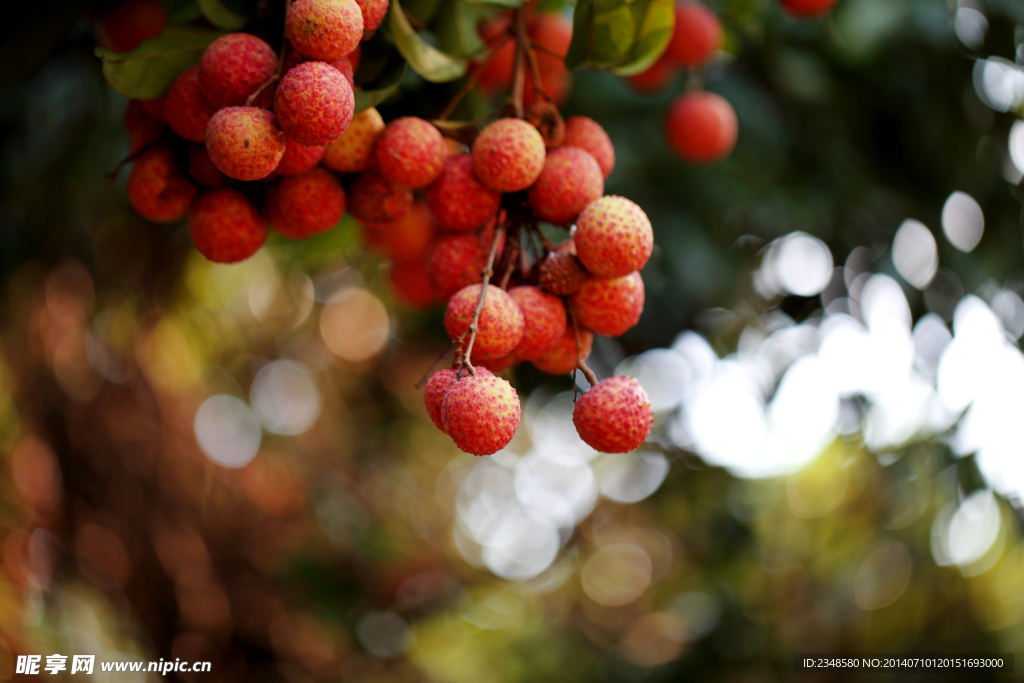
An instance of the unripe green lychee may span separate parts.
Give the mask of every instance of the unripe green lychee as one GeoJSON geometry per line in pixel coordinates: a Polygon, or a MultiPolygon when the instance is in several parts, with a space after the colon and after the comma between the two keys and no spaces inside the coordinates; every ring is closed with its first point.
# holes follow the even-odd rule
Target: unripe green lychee
{"type": "Polygon", "coordinates": [[[475,235],[465,234],[454,234],[444,236],[436,242],[427,257],[426,269],[431,288],[436,297],[441,300],[446,300],[463,288],[481,280],[481,273],[486,263],[487,253],[480,241],[475,235]]]}
{"type": "Polygon", "coordinates": [[[174,155],[170,148],[163,144],[157,144],[144,151],[135,159],[127,181],[127,193],[129,201],[136,212],[148,220],[161,223],[174,222],[184,218],[198,190],[197,186],[186,178],[178,168],[174,155]]]}
{"type": "Polygon", "coordinates": [[[704,92],[691,92],[678,97],[667,108],[664,119],[664,131],[670,145],[683,160],[698,164],[709,164],[719,161],[728,155],[735,145],[738,133],[738,121],[734,110],[727,100],[714,93],[704,92]]]}
{"type": "Polygon", "coordinates": [[[623,453],[635,450],[646,440],[653,422],[653,412],[650,400],[637,380],[631,377],[613,376],[600,382],[585,392],[576,402],[573,413],[573,422],[581,439],[597,451],[608,453],[623,453]]]}
{"type": "Polygon", "coordinates": [[[542,171],[536,182],[528,189],[528,201],[541,219],[560,225],[570,225],[586,206],[603,195],[604,187],[602,172],[596,160],[587,152],[580,148],[567,146],[555,149],[548,154],[542,171]]]}
{"type": "Polygon", "coordinates": [[[643,310],[645,295],[644,284],[639,273],[635,272],[623,277],[611,279],[590,278],[570,300],[579,324],[599,335],[613,337],[622,335],[637,323],[643,310]]]}
{"type": "Polygon", "coordinates": [[[542,171],[546,155],[543,139],[538,131],[528,123],[519,119],[506,118],[495,121],[484,128],[477,137],[472,147],[473,170],[479,180],[488,187],[499,192],[515,192],[524,190],[534,183],[542,171]]]}
{"type": "Polygon", "coordinates": [[[325,147],[321,146],[308,146],[300,144],[286,135],[285,140],[285,152],[275,172],[282,176],[295,176],[309,172],[317,165],[324,155],[325,147]]]}
{"type": "Polygon", "coordinates": [[[281,80],[274,99],[275,112],[281,127],[287,135],[303,145],[312,146],[326,145],[341,135],[350,124],[354,110],[354,94],[348,80],[334,67],[324,62],[312,61],[302,63],[288,71],[281,80]]]}
{"type": "Polygon", "coordinates": [[[422,204],[414,203],[410,210],[403,216],[393,221],[384,223],[363,222],[367,244],[380,250],[391,260],[404,262],[415,261],[424,262],[437,230],[434,219],[422,204]]]}
{"type": "Polygon", "coordinates": [[[377,29],[383,20],[387,13],[389,4],[388,0],[356,0],[362,12],[364,37],[377,29]]]}
{"type": "MultiPolygon", "coordinates": [[[[511,352],[518,344],[523,334],[524,328],[523,314],[515,300],[508,293],[493,285],[488,285],[486,297],[479,319],[478,329],[471,355],[484,359],[501,357],[511,352]]],[[[482,290],[482,284],[475,284],[462,288],[449,300],[445,318],[445,327],[450,337],[455,341],[470,328],[482,290]]]]}
{"type": "Polygon", "coordinates": [[[545,293],[535,286],[521,286],[509,289],[508,294],[518,305],[524,317],[524,332],[514,351],[516,358],[527,360],[540,356],[554,346],[564,335],[567,324],[567,316],[564,304],[560,298],[545,293]]]}
{"type": "Polygon", "coordinates": [[[256,36],[245,33],[230,33],[215,40],[205,49],[200,60],[198,76],[201,89],[207,100],[217,108],[246,105],[249,97],[274,76],[278,67],[278,59],[273,49],[264,41],[256,36]]]}
{"type": "MultiPolygon", "coordinates": [[[[471,376],[467,369],[460,371],[456,369],[448,368],[435,371],[429,379],[424,389],[424,401],[429,417],[440,430],[444,431],[441,414],[444,399],[448,392],[459,379],[471,376]]],[[[491,372],[485,368],[476,367],[477,375],[492,376],[491,372]]]]}
{"type": "Polygon", "coordinates": [[[266,212],[273,228],[280,234],[291,239],[304,239],[334,227],[344,214],[346,203],[344,189],[333,173],[321,167],[317,167],[305,174],[283,178],[269,189],[266,199],[266,212]]]}
{"type": "Polygon", "coordinates": [[[164,98],[164,113],[168,126],[181,137],[193,142],[203,142],[206,137],[208,123],[217,110],[202,94],[199,82],[198,66],[193,66],[180,73],[170,85],[164,98]]]}
{"type": "Polygon", "coordinates": [[[447,155],[447,148],[442,135],[432,124],[418,117],[401,117],[389,123],[375,144],[374,155],[378,170],[395,181],[414,189],[423,188],[435,181],[442,171],[447,155]]]}
{"type": "Polygon", "coordinates": [[[555,375],[562,375],[571,373],[577,368],[577,354],[580,360],[585,360],[591,354],[593,335],[589,330],[579,329],[579,346],[578,351],[575,330],[570,323],[562,336],[549,350],[531,360],[532,364],[544,373],[555,375]]]}
{"type": "Polygon", "coordinates": [[[220,110],[211,118],[207,128],[206,145],[211,158],[215,165],[229,177],[246,181],[257,180],[265,177],[275,170],[284,155],[285,147],[285,136],[278,127],[273,113],[256,107],[229,107],[220,110]]]}
{"type": "Polygon", "coordinates": [[[375,142],[385,128],[384,120],[375,108],[369,108],[354,116],[348,127],[340,136],[327,145],[321,163],[325,166],[341,173],[361,172],[367,169],[372,158],[375,142]]]}
{"type": "Polygon", "coordinates": [[[690,0],[682,0],[676,3],[675,14],[675,24],[672,36],[665,50],[665,55],[676,63],[688,68],[701,66],[708,62],[716,50],[720,49],[723,39],[723,31],[717,16],[706,5],[690,0]]]}
{"type": "Polygon", "coordinates": [[[213,163],[204,144],[194,144],[189,146],[188,155],[188,173],[193,180],[203,186],[208,188],[219,187],[227,182],[227,178],[213,163]]]}
{"type": "Polygon", "coordinates": [[[541,263],[539,269],[539,285],[542,290],[556,296],[569,296],[576,293],[590,276],[577,257],[574,240],[570,239],[557,246],[541,263]]]}
{"type": "Polygon", "coordinates": [[[245,260],[255,254],[267,238],[267,225],[256,209],[242,193],[227,187],[207,191],[195,201],[189,213],[189,232],[196,249],[209,260],[219,263],[234,263],[245,260]]]}
{"type": "Polygon", "coordinates": [[[602,126],[592,119],[584,116],[573,116],[565,122],[565,136],[563,144],[567,146],[579,147],[590,153],[598,163],[605,179],[609,176],[615,166],[615,151],[610,138],[602,126]]]}
{"type": "Polygon", "coordinates": [[[349,195],[349,210],[353,216],[362,221],[384,223],[396,220],[407,214],[412,208],[413,198],[411,189],[392,180],[374,171],[370,170],[359,175],[350,186],[349,195]]]}
{"type": "Polygon", "coordinates": [[[514,388],[502,378],[480,374],[459,379],[447,393],[442,404],[442,421],[444,430],[462,451],[476,455],[490,455],[505,447],[512,439],[520,419],[520,401],[514,388]]]}
{"type": "Polygon", "coordinates": [[[459,232],[476,230],[496,214],[500,206],[502,195],[479,182],[472,170],[472,155],[464,153],[448,158],[440,177],[427,189],[426,196],[427,206],[436,218],[441,226],[448,230],[459,232]]]}
{"type": "Polygon", "coordinates": [[[604,196],[588,204],[578,218],[573,236],[577,254],[581,262],[593,275],[603,278],[621,277],[642,269],[650,257],[653,247],[653,231],[649,219],[640,207],[628,199],[616,196],[604,196]]]}
{"type": "Polygon", "coordinates": [[[129,137],[129,153],[134,154],[163,136],[167,128],[166,123],[150,115],[140,100],[130,100],[123,118],[125,129],[129,137]]]}
{"type": "Polygon", "coordinates": [[[347,55],[357,47],[362,37],[364,31],[362,12],[355,0],[296,0],[290,7],[286,17],[285,31],[288,39],[297,50],[308,59],[331,61],[347,55]]]}
{"type": "Polygon", "coordinates": [[[420,310],[433,306],[438,300],[434,295],[428,280],[423,260],[414,260],[412,261],[392,261],[389,266],[389,279],[396,298],[400,303],[408,308],[420,310]]]}

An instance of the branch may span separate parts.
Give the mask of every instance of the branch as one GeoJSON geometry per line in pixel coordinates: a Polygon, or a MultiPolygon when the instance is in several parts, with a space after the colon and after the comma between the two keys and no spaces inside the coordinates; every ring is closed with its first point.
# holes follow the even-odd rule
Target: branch
{"type": "Polygon", "coordinates": [[[496,231],[485,266],[482,272],[482,286],[480,295],[470,327],[456,340],[461,344],[468,334],[468,340],[460,355],[463,365],[469,369],[470,374],[477,375],[476,370],[470,361],[472,349],[478,330],[480,316],[485,303],[487,290],[490,280],[493,275],[493,267],[499,244],[504,236],[506,227],[503,223],[496,231]]]}
{"type": "Polygon", "coordinates": [[[552,102],[552,98],[542,89],[538,60],[529,40],[527,39],[525,53],[530,69],[535,93],[539,93],[547,102],[552,102]]]}
{"type": "MultiPolygon", "coordinates": [[[[277,71],[254,92],[246,100],[246,106],[252,106],[254,102],[261,92],[273,83],[277,81],[282,77],[288,40],[286,34],[282,38],[282,42],[279,55],[277,71]]],[[[291,0],[285,0],[285,22],[287,22],[287,15],[291,5],[291,0]]]]}
{"type": "MultiPolygon", "coordinates": [[[[591,369],[587,366],[582,356],[581,349],[580,332],[574,309],[571,304],[567,304],[567,308],[572,324],[574,333],[576,350],[576,367],[583,372],[585,377],[592,387],[598,383],[595,375],[591,369]]],[[[574,370],[573,375],[576,375],[574,370]]]]}
{"type": "Polygon", "coordinates": [[[471,73],[462,87],[455,95],[438,117],[438,120],[443,121],[447,119],[461,101],[473,88],[479,80],[486,66],[496,53],[500,49],[511,39],[511,35],[505,34],[497,41],[490,46],[486,51],[479,66],[471,73]]]}
{"type": "Polygon", "coordinates": [[[522,119],[524,115],[523,102],[523,93],[525,82],[525,54],[529,40],[526,29],[526,15],[524,9],[520,8],[514,11],[513,19],[516,36],[516,57],[513,75],[512,102],[515,109],[516,117],[522,119]]]}

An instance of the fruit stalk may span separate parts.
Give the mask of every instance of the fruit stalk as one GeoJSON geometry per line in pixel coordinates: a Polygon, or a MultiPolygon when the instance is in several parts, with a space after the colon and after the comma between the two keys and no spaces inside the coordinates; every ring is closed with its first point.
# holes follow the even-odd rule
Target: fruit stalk
{"type": "MultiPolygon", "coordinates": [[[[283,37],[278,59],[278,70],[269,78],[254,92],[246,99],[246,106],[252,106],[257,97],[270,85],[282,78],[285,61],[286,49],[288,42],[287,37],[283,37]]],[[[285,5],[284,16],[287,17],[291,4],[292,0],[285,0],[285,5]]]]}
{"type": "Polygon", "coordinates": [[[583,372],[584,376],[593,388],[598,383],[595,375],[591,369],[586,364],[582,356],[581,349],[580,331],[575,312],[571,304],[567,304],[567,311],[571,320],[575,339],[576,351],[576,367],[583,372]]]}
{"type": "Polygon", "coordinates": [[[480,295],[469,327],[459,340],[461,346],[462,338],[468,335],[468,339],[459,354],[462,364],[469,369],[470,374],[477,375],[476,370],[470,360],[473,346],[478,330],[480,316],[485,303],[487,290],[490,280],[493,275],[493,267],[499,245],[504,237],[506,226],[503,224],[496,229],[494,239],[491,246],[486,264],[482,272],[482,286],[480,295]]]}

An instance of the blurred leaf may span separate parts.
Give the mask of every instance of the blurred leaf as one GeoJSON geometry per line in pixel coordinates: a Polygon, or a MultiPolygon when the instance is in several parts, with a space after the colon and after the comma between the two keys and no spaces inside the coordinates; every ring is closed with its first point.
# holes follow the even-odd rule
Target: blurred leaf
{"type": "Polygon", "coordinates": [[[636,24],[627,0],[580,0],[575,8],[573,24],[573,36],[565,62],[568,68],[573,69],[583,65],[599,69],[607,69],[617,65],[628,55],[636,33],[636,24]]]}
{"type": "Polygon", "coordinates": [[[114,90],[126,97],[140,99],[152,99],[161,97],[174,78],[185,69],[197,62],[207,45],[223,33],[218,31],[188,26],[169,25],[158,37],[145,40],[132,52],[119,53],[100,47],[95,48],[95,54],[103,60],[103,72],[107,81],[114,90]]]}
{"type": "Polygon", "coordinates": [[[211,23],[218,27],[230,30],[237,30],[242,28],[248,21],[248,17],[237,13],[225,6],[221,0],[197,0],[198,5],[201,12],[211,23]]]}
{"type": "Polygon", "coordinates": [[[460,57],[467,57],[483,50],[484,44],[477,30],[477,26],[480,20],[487,16],[488,12],[479,6],[474,6],[460,0],[444,3],[441,8],[435,27],[439,45],[445,52],[460,57]]]}
{"type": "Polygon", "coordinates": [[[383,78],[376,89],[359,91],[355,93],[355,113],[359,113],[368,108],[376,106],[398,91],[400,84],[406,73],[407,67],[403,63],[400,67],[394,69],[383,78]]]}
{"type": "Polygon", "coordinates": [[[514,9],[523,5],[526,0],[467,0],[468,4],[484,8],[501,10],[514,9]]]}
{"type": "Polygon", "coordinates": [[[405,16],[398,1],[391,0],[389,25],[397,48],[415,72],[427,80],[436,83],[453,81],[465,74],[467,65],[465,60],[454,58],[431,46],[416,33],[405,16]]]}
{"type": "Polygon", "coordinates": [[[673,32],[675,19],[675,0],[635,0],[629,7],[638,28],[629,56],[625,64],[613,70],[618,74],[626,76],[643,72],[658,60],[667,46],[673,32]]]}

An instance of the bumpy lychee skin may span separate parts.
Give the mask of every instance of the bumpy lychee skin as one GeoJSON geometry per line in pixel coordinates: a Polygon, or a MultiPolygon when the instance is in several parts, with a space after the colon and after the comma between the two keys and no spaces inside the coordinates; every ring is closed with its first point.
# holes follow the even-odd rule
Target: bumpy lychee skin
{"type": "Polygon", "coordinates": [[[377,29],[383,20],[387,13],[389,4],[388,0],[356,0],[362,13],[364,35],[371,33],[377,29]]]}
{"type": "Polygon", "coordinates": [[[473,162],[471,154],[459,154],[448,159],[439,178],[426,191],[426,204],[443,228],[451,231],[460,232],[476,230],[496,214],[501,202],[501,193],[493,190],[482,184],[475,176],[472,169],[473,162]]]}
{"type": "Polygon", "coordinates": [[[131,100],[128,104],[124,116],[124,125],[129,137],[129,153],[133,154],[152,143],[161,137],[167,129],[167,125],[163,121],[151,116],[140,100],[131,100]]]}
{"type": "Polygon", "coordinates": [[[567,326],[567,316],[565,306],[560,298],[547,294],[533,286],[521,286],[509,289],[508,294],[518,305],[524,317],[524,332],[514,351],[516,358],[527,360],[540,356],[554,346],[564,334],[567,326]]]}
{"type": "Polygon", "coordinates": [[[271,187],[267,194],[266,203],[267,214],[273,228],[279,233],[291,239],[303,239],[327,230],[335,226],[344,214],[346,203],[344,189],[333,173],[320,166],[303,175],[286,177],[271,187]]]}
{"type": "Polygon", "coordinates": [[[578,257],[587,270],[598,277],[605,278],[621,277],[642,269],[650,257],[653,247],[653,231],[649,219],[639,206],[626,198],[615,196],[604,196],[590,203],[582,212],[577,220],[574,241],[578,257]]]}
{"type": "Polygon", "coordinates": [[[676,16],[673,34],[665,51],[668,58],[685,67],[696,67],[706,64],[720,47],[723,39],[722,27],[716,15],[704,5],[690,0],[682,0],[676,4],[675,12],[676,16]]]}
{"type": "Polygon", "coordinates": [[[199,84],[198,67],[194,66],[185,70],[174,79],[164,97],[164,112],[167,123],[174,132],[187,140],[194,142],[203,142],[206,136],[208,123],[217,110],[203,95],[199,84]]]}
{"type": "Polygon", "coordinates": [[[256,36],[245,33],[231,33],[214,40],[204,51],[199,64],[199,83],[208,101],[218,108],[245,105],[248,97],[254,93],[276,73],[278,66],[278,58],[270,45],[256,36]]]}
{"type": "Polygon", "coordinates": [[[402,184],[415,189],[426,187],[440,175],[447,157],[447,149],[443,137],[437,129],[427,121],[417,117],[403,117],[390,122],[376,143],[374,154],[378,169],[385,175],[402,184]]]}
{"type": "Polygon", "coordinates": [[[570,300],[579,324],[599,335],[613,337],[622,335],[637,323],[643,310],[645,291],[642,279],[637,271],[624,277],[611,279],[590,278],[570,300]]]}
{"type": "MultiPolygon", "coordinates": [[[[456,383],[459,379],[471,376],[467,370],[460,371],[452,368],[435,371],[429,379],[424,389],[424,401],[429,416],[435,425],[442,431],[444,430],[441,414],[444,399],[448,392],[456,383]]],[[[493,376],[493,373],[485,368],[476,367],[478,376],[493,376]]]]}
{"type": "Polygon", "coordinates": [[[278,127],[274,114],[266,110],[253,107],[230,107],[219,110],[210,120],[206,135],[207,149],[214,164],[229,177],[246,181],[257,180],[267,176],[276,169],[285,152],[285,136],[278,127]]]}
{"type": "Polygon", "coordinates": [[[416,310],[422,310],[432,306],[438,302],[432,291],[426,274],[425,265],[421,259],[413,261],[393,261],[389,267],[389,279],[396,298],[405,307],[416,310]]]}
{"type": "MultiPolygon", "coordinates": [[[[384,223],[362,222],[365,228],[368,245],[375,247],[384,253],[390,260],[402,262],[417,261],[423,263],[437,231],[434,219],[422,204],[416,202],[405,215],[394,221],[384,223]]],[[[428,283],[427,289],[433,299],[428,283]]]]}
{"type": "Polygon", "coordinates": [[[341,173],[361,172],[368,167],[373,156],[373,151],[376,140],[385,129],[384,121],[376,108],[369,108],[354,116],[344,133],[327,145],[321,163],[325,166],[341,173]]]}
{"type": "Polygon", "coordinates": [[[275,172],[282,176],[295,176],[309,172],[319,163],[323,156],[325,147],[321,146],[305,146],[286,136],[285,141],[286,145],[284,155],[275,172]]]}
{"type": "Polygon", "coordinates": [[[349,196],[349,209],[353,216],[362,221],[381,223],[393,221],[407,214],[412,209],[413,201],[411,189],[373,171],[368,171],[357,177],[350,187],[349,196]]]}
{"type": "Polygon", "coordinates": [[[134,50],[142,40],[158,36],[167,23],[168,17],[163,4],[157,0],[124,0],[103,16],[100,21],[98,33],[99,43],[116,52],[128,52],[134,50]]]}
{"type": "Polygon", "coordinates": [[[653,422],[653,411],[649,398],[637,380],[631,377],[613,376],[600,382],[584,393],[576,402],[573,413],[573,421],[578,433],[583,441],[599,452],[612,453],[623,453],[635,450],[646,440],[653,422]]]}
{"type": "Polygon", "coordinates": [[[520,419],[520,401],[514,388],[505,379],[480,374],[458,380],[445,396],[442,406],[442,421],[444,430],[462,451],[476,455],[490,455],[505,447],[512,439],[520,419]]]}
{"type": "Polygon", "coordinates": [[[829,12],[836,3],[837,0],[779,0],[780,4],[785,11],[789,14],[796,17],[812,17],[821,16],[829,12]]]}
{"type": "Polygon", "coordinates": [[[242,193],[227,187],[208,191],[196,200],[189,213],[189,231],[195,248],[209,260],[219,263],[235,263],[247,259],[257,252],[267,238],[267,225],[256,209],[242,193]]]}
{"type": "Polygon", "coordinates": [[[429,282],[434,295],[441,300],[446,300],[465,287],[480,281],[482,270],[486,263],[487,253],[476,236],[467,234],[454,234],[443,237],[436,242],[427,257],[426,268],[429,282]]]}
{"type": "Polygon", "coordinates": [[[576,293],[588,279],[590,275],[580,262],[577,256],[574,241],[571,239],[561,244],[542,261],[540,266],[539,285],[542,290],[556,296],[569,296],[576,293]]]}
{"type": "MultiPolygon", "coordinates": [[[[524,327],[523,314],[515,300],[508,293],[493,285],[488,285],[486,298],[480,315],[478,329],[472,352],[473,356],[483,359],[491,359],[504,356],[515,349],[523,335],[524,327]]],[[[470,327],[482,290],[481,283],[465,287],[452,296],[448,303],[445,319],[446,329],[452,339],[456,340],[470,327]]]]}
{"type": "Polygon", "coordinates": [[[721,160],[731,152],[736,142],[738,131],[738,124],[735,112],[729,102],[715,93],[693,92],[682,95],[671,103],[666,111],[664,122],[665,135],[670,145],[684,160],[698,164],[710,164],[721,160]]]}
{"type": "Polygon", "coordinates": [[[282,129],[287,135],[303,145],[312,146],[326,145],[341,135],[350,124],[354,110],[354,94],[348,80],[334,67],[324,62],[313,61],[300,64],[288,71],[282,79],[274,99],[275,112],[282,129]]]}
{"type": "Polygon", "coordinates": [[[197,186],[186,178],[177,167],[173,152],[164,145],[156,145],[143,152],[135,159],[127,181],[127,193],[129,201],[136,212],[148,220],[161,223],[178,221],[185,216],[198,190],[197,186]]]}
{"type": "Polygon", "coordinates": [[[528,190],[528,201],[541,219],[560,225],[570,225],[586,206],[603,195],[604,188],[603,175],[597,162],[590,154],[578,147],[560,147],[548,154],[542,171],[538,179],[528,190]]]}
{"type": "Polygon", "coordinates": [[[532,359],[533,365],[543,372],[554,375],[562,375],[571,373],[577,368],[577,352],[581,361],[589,357],[592,347],[593,335],[589,330],[579,329],[579,346],[578,351],[575,330],[572,325],[567,325],[566,330],[558,341],[547,351],[539,356],[532,359]]]}
{"type": "Polygon", "coordinates": [[[474,142],[472,150],[473,170],[479,180],[488,187],[499,192],[517,192],[525,189],[534,183],[542,171],[545,159],[545,146],[540,134],[533,126],[519,119],[498,119],[484,128],[474,142]]]}
{"type": "Polygon", "coordinates": [[[227,182],[227,177],[213,164],[205,145],[195,144],[189,147],[188,154],[188,172],[190,177],[202,186],[211,188],[221,186],[227,182]]]}
{"type": "Polygon", "coordinates": [[[592,119],[584,116],[573,116],[565,122],[565,136],[563,144],[567,146],[578,147],[590,153],[598,163],[605,179],[611,174],[615,164],[615,151],[610,138],[602,126],[592,119]]]}
{"type": "Polygon", "coordinates": [[[309,59],[329,61],[348,55],[357,47],[362,37],[364,29],[362,12],[355,0],[297,0],[290,7],[286,17],[285,35],[300,53],[309,59]]]}

